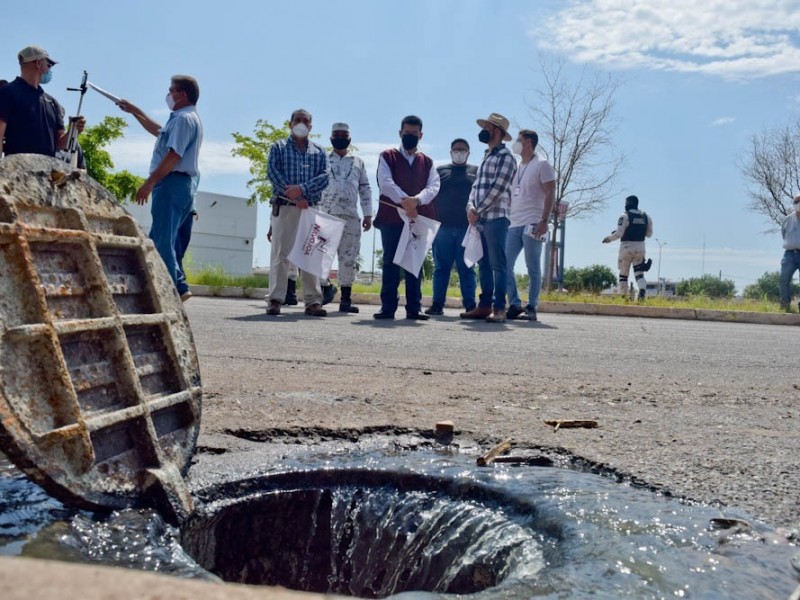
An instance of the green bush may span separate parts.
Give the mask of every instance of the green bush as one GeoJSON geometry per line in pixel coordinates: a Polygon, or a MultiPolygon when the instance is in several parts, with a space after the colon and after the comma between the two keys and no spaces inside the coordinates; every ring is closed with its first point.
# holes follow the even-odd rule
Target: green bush
{"type": "Polygon", "coordinates": [[[595,264],[590,266],[581,268],[571,267],[565,270],[564,274],[563,283],[564,287],[572,293],[586,292],[591,293],[598,293],[612,286],[616,285],[617,281],[615,274],[610,268],[604,265],[595,264]]]}
{"type": "Polygon", "coordinates": [[[705,296],[711,298],[732,298],[735,293],[735,283],[731,280],[724,280],[709,274],[706,274],[701,277],[682,280],[677,284],[676,290],[676,294],[680,296],[705,296]]]}
{"type": "MultiPolygon", "coordinates": [[[[780,302],[780,272],[776,271],[774,272],[766,272],[753,284],[746,286],[743,293],[743,298],[758,300],[766,300],[774,302],[780,302]]],[[[793,280],[790,285],[790,297],[800,296],[800,286],[793,280]]]]}

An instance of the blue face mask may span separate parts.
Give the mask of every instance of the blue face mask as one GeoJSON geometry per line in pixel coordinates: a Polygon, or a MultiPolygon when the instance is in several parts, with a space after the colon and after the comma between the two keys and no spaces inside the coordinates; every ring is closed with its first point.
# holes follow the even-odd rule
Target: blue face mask
{"type": "Polygon", "coordinates": [[[40,79],[40,84],[45,84],[50,83],[53,77],[52,68],[47,71],[47,72],[43,74],[41,80],[40,79]]]}

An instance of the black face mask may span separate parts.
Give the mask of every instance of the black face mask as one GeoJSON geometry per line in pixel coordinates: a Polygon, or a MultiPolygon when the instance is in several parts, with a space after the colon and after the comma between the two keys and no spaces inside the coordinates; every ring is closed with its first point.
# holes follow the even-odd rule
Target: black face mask
{"type": "Polygon", "coordinates": [[[479,134],[478,138],[481,143],[487,143],[489,142],[491,138],[491,134],[488,130],[484,129],[482,129],[479,134]]]}
{"type": "Polygon", "coordinates": [[[342,150],[347,148],[350,144],[352,140],[345,138],[331,138],[331,143],[333,147],[338,150],[342,150]]]}
{"type": "Polygon", "coordinates": [[[419,138],[414,134],[404,134],[401,136],[403,148],[407,150],[411,150],[416,148],[419,142],[419,138]]]}

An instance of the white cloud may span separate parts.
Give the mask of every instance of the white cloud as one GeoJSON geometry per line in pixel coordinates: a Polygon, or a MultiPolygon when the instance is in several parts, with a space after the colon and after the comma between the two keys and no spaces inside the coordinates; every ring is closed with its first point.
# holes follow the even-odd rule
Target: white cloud
{"type": "MultiPolygon", "coordinates": [[[[200,154],[200,169],[204,178],[220,175],[249,175],[249,163],[245,158],[232,156],[233,141],[204,140],[200,154]]],[[[108,148],[117,169],[126,169],[142,175],[148,171],[156,138],[149,136],[129,136],[112,143],[108,148]]],[[[396,147],[398,143],[388,142],[358,142],[356,154],[364,160],[367,173],[372,177],[377,171],[379,153],[391,147],[396,147]]],[[[326,143],[322,139],[318,143],[326,143]]]]}
{"type": "Polygon", "coordinates": [[[733,123],[736,119],[733,117],[729,117],[721,117],[716,119],[712,122],[712,126],[721,126],[733,123]]]}
{"type": "MultiPolygon", "coordinates": [[[[203,176],[248,174],[249,163],[245,158],[231,156],[231,150],[234,142],[224,142],[207,140],[203,142],[200,154],[200,170],[203,176]]],[[[136,173],[146,173],[149,168],[155,141],[155,137],[129,136],[111,144],[108,148],[117,169],[126,169],[136,173]]]]}
{"type": "Polygon", "coordinates": [[[709,74],[731,79],[759,77],[800,71],[800,0],[682,0],[643,2],[639,0],[576,0],[548,20],[549,36],[542,36],[541,28],[531,32],[531,36],[547,39],[541,45],[568,54],[573,60],[620,68],[640,68],[709,74]]]}

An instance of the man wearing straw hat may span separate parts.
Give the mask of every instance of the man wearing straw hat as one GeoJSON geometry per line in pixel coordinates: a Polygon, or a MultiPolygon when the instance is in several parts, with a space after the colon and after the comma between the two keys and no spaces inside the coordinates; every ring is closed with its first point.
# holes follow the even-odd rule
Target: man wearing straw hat
{"type": "Polygon", "coordinates": [[[506,306],[507,264],[505,249],[509,223],[512,180],[516,170],[516,161],[503,142],[511,140],[508,119],[497,113],[492,113],[485,119],[476,119],[481,130],[477,138],[488,146],[471,192],[467,207],[469,224],[479,227],[484,256],[478,262],[481,291],[478,306],[460,315],[464,319],[483,319],[492,323],[503,323],[506,319],[506,306]]]}

